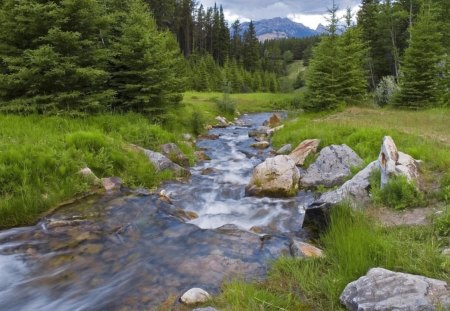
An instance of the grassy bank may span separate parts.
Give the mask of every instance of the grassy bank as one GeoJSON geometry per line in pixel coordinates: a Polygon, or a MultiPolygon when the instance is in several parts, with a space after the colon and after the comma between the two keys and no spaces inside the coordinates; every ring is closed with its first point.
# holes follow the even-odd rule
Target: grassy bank
{"type": "MultiPolygon", "coordinates": [[[[180,141],[180,134],[187,132],[198,134],[203,131],[204,124],[215,124],[214,117],[223,114],[216,102],[223,98],[223,93],[207,93],[187,92],[180,106],[158,119],[151,122],[143,116],[137,114],[115,115],[103,115],[80,118],[50,116],[14,116],[0,115],[0,228],[31,224],[35,222],[42,213],[64,201],[84,192],[92,187],[91,181],[82,178],[77,172],[87,166],[99,177],[118,176],[122,178],[126,186],[154,188],[162,181],[172,177],[167,173],[157,173],[144,156],[127,148],[130,143],[157,151],[163,143],[176,142],[193,161],[192,150],[180,141]]],[[[275,109],[283,109],[289,106],[296,97],[290,94],[257,94],[232,94],[231,98],[240,112],[269,111],[275,109]]],[[[235,117],[229,113],[228,118],[235,117]]]]}
{"type": "Polygon", "coordinates": [[[222,293],[214,302],[222,310],[344,310],[339,301],[339,296],[347,284],[367,273],[370,268],[382,267],[396,271],[423,275],[450,282],[450,259],[441,255],[441,248],[450,246],[450,165],[450,110],[441,109],[413,112],[383,109],[359,108],[348,108],[341,112],[324,115],[306,114],[288,122],[283,130],[276,133],[272,141],[277,148],[289,142],[295,146],[305,139],[320,138],[322,147],[332,144],[347,144],[352,148],[368,163],[378,158],[382,136],[389,135],[393,137],[399,149],[423,161],[421,168],[422,176],[421,185],[427,193],[427,199],[424,204],[432,202],[443,209],[442,215],[431,218],[431,226],[412,226],[386,227],[375,221],[364,211],[354,211],[346,206],[335,207],[332,211],[330,228],[320,238],[317,242],[320,247],[324,249],[325,257],[321,259],[301,259],[283,258],[274,262],[268,278],[265,282],[248,283],[236,281],[224,285],[222,293]]]}
{"type": "MultiPolygon", "coordinates": [[[[126,186],[152,188],[171,176],[166,173],[157,173],[143,154],[137,153],[126,147],[131,143],[157,151],[161,144],[178,141],[178,135],[165,131],[160,127],[152,124],[142,116],[134,114],[121,115],[106,115],[75,119],[69,117],[19,116],[0,116],[0,228],[34,223],[41,213],[61,202],[87,190],[91,186],[90,181],[83,178],[77,173],[80,169],[87,166],[99,177],[118,176],[122,178],[126,186]]],[[[187,145],[179,144],[187,154],[192,156],[192,151],[187,145]]]]}
{"type": "Polygon", "coordinates": [[[325,251],[325,257],[321,259],[303,259],[281,258],[274,263],[267,281],[259,283],[247,283],[236,281],[224,285],[222,294],[215,301],[216,306],[221,310],[346,310],[339,304],[339,297],[346,285],[363,275],[372,267],[382,267],[396,271],[418,274],[443,280],[450,282],[450,261],[442,256],[439,249],[439,232],[435,226],[425,227],[409,227],[387,228],[378,225],[371,221],[361,212],[356,212],[345,206],[339,206],[332,210],[330,230],[321,237],[319,244],[325,251]]]}

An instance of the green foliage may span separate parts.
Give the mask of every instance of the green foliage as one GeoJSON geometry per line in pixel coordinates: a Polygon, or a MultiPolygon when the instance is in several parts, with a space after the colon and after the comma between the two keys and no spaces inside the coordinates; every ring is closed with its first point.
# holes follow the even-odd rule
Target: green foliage
{"type": "Polygon", "coordinates": [[[448,203],[450,203],[450,173],[446,173],[443,177],[441,181],[441,188],[440,195],[441,199],[448,203]]]}
{"type": "Polygon", "coordinates": [[[180,103],[183,87],[183,68],[177,44],[170,34],[159,32],[143,1],[135,0],[120,7],[108,0],[69,0],[61,2],[29,0],[20,2],[7,0],[0,5],[0,79],[0,111],[18,113],[49,113],[54,114],[69,113],[74,115],[87,114],[119,109],[156,113],[163,111],[166,106],[180,103]]]}
{"type": "Polygon", "coordinates": [[[450,237],[450,206],[446,206],[448,207],[443,212],[435,221],[436,230],[437,230],[439,234],[443,237],[450,237]]]}
{"type": "Polygon", "coordinates": [[[398,93],[399,89],[394,77],[392,76],[385,76],[387,77],[383,77],[376,88],[374,92],[374,100],[377,105],[382,107],[392,103],[393,100],[396,94],[398,93]]]}
{"type": "Polygon", "coordinates": [[[355,27],[350,27],[340,38],[336,34],[337,21],[336,14],[337,7],[330,11],[332,24],[330,26],[331,34],[323,37],[318,46],[314,48],[306,78],[307,91],[306,96],[308,107],[313,110],[329,110],[337,108],[343,103],[349,103],[361,101],[365,95],[367,87],[366,74],[364,70],[364,65],[366,53],[366,49],[362,40],[362,34],[359,28],[355,27]]]}
{"type": "Polygon", "coordinates": [[[380,173],[379,171],[371,176],[371,197],[373,202],[392,208],[399,210],[420,206],[424,204],[425,202],[423,193],[419,191],[414,183],[409,181],[405,176],[394,176],[382,189],[380,186],[380,173]]]}
{"type": "Polygon", "coordinates": [[[400,107],[416,109],[429,107],[436,104],[441,92],[440,76],[441,70],[439,66],[443,60],[442,35],[439,30],[440,25],[437,19],[435,8],[428,3],[422,7],[422,9],[417,21],[410,30],[411,36],[408,47],[405,51],[404,59],[402,67],[402,75],[400,78],[400,90],[398,98],[395,104],[400,107]]]}
{"type": "Polygon", "coordinates": [[[224,90],[222,98],[222,99],[217,101],[217,106],[218,110],[221,114],[234,116],[236,108],[236,103],[230,97],[230,84],[229,84],[224,87],[224,90]]]}

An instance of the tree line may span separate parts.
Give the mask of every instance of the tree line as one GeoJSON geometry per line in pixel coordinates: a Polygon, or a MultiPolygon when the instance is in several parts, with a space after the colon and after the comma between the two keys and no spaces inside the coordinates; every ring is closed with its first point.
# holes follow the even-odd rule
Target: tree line
{"type": "Polygon", "coordinates": [[[450,32],[450,2],[446,0],[363,0],[357,16],[357,25],[352,24],[353,15],[349,9],[344,19],[346,31],[339,37],[336,31],[340,24],[336,6],[330,12],[330,23],[328,33],[314,49],[306,80],[307,87],[306,100],[308,106],[314,109],[331,109],[346,103],[359,102],[367,98],[368,92],[374,92],[376,103],[382,105],[389,104],[399,107],[416,109],[449,104],[450,80],[450,32]]]}
{"type": "Polygon", "coordinates": [[[74,114],[107,111],[133,111],[157,114],[163,112],[165,108],[179,103],[184,89],[183,57],[180,53],[175,37],[169,31],[159,31],[146,4],[140,0],[123,1],[113,0],[100,0],[90,1],[82,0],[48,1],[26,0],[21,1],[5,0],[0,4],[0,111],[20,113],[59,113],[69,111],[74,114]]]}

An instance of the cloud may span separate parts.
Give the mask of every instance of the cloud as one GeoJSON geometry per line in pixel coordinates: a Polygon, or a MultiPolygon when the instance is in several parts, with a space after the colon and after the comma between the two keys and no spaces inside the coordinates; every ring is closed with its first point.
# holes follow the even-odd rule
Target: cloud
{"type": "MultiPolygon", "coordinates": [[[[227,20],[232,21],[239,19],[242,21],[247,21],[251,19],[256,20],[277,17],[288,17],[304,24],[310,27],[314,28],[320,23],[324,23],[326,18],[322,17],[327,14],[327,8],[332,7],[332,0],[280,0],[276,1],[266,0],[204,0],[199,0],[205,7],[214,6],[214,2],[218,5],[222,4],[227,20]]],[[[348,7],[353,7],[360,5],[360,0],[335,0],[336,5],[342,10],[348,7]]]]}

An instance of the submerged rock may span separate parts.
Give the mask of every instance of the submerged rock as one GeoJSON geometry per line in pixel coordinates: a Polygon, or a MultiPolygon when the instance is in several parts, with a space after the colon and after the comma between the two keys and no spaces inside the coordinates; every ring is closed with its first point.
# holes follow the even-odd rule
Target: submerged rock
{"type": "Polygon", "coordinates": [[[175,163],[184,167],[189,167],[190,163],[188,158],[175,143],[169,143],[161,146],[161,150],[163,155],[164,155],[168,158],[175,163]]]}
{"type": "Polygon", "coordinates": [[[303,166],[306,159],[310,154],[315,153],[316,153],[320,143],[320,140],[316,139],[309,139],[300,143],[289,155],[295,162],[297,166],[303,166]]]}
{"type": "Polygon", "coordinates": [[[250,146],[257,149],[265,149],[269,147],[270,145],[271,144],[267,141],[261,141],[254,143],[250,146]]]}
{"type": "Polygon", "coordinates": [[[204,303],[211,299],[211,297],[208,292],[200,288],[192,288],[186,292],[182,295],[180,299],[184,304],[191,305],[199,304],[200,303],[204,303]]]}
{"type": "Polygon", "coordinates": [[[251,195],[262,196],[266,195],[268,196],[281,197],[292,196],[296,194],[298,190],[298,182],[300,175],[299,171],[292,159],[285,155],[281,155],[273,158],[268,158],[262,163],[255,167],[249,184],[246,188],[246,192],[251,195]]]}
{"type": "Polygon", "coordinates": [[[359,166],[364,162],[351,148],[346,145],[332,145],[322,149],[317,159],[307,170],[305,175],[301,178],[300,182],[303,187],[312,187],[322,185],[326,187],[332,187],[343,183],[345,179],[352,174],[351,168],[359,166]]]}
{"type": "Polygon", "coordinates": [[[255,129],[248,132],[248,136],[254,138],[264,138],[269,136],[268,132],[270,128],[266,126],[260,126],[255,129]]]}
{"type": "Polygon", "coordinates": [[[355,281],[347,285],[340,297],[341,302],[349,311],[389,311],[393,310],[400,311],[427,310],[448,310],[450,307],[450,291],[446,282],[417,275],[394,272],[380,268],[373,268],[366,275],[355,281]]]}

